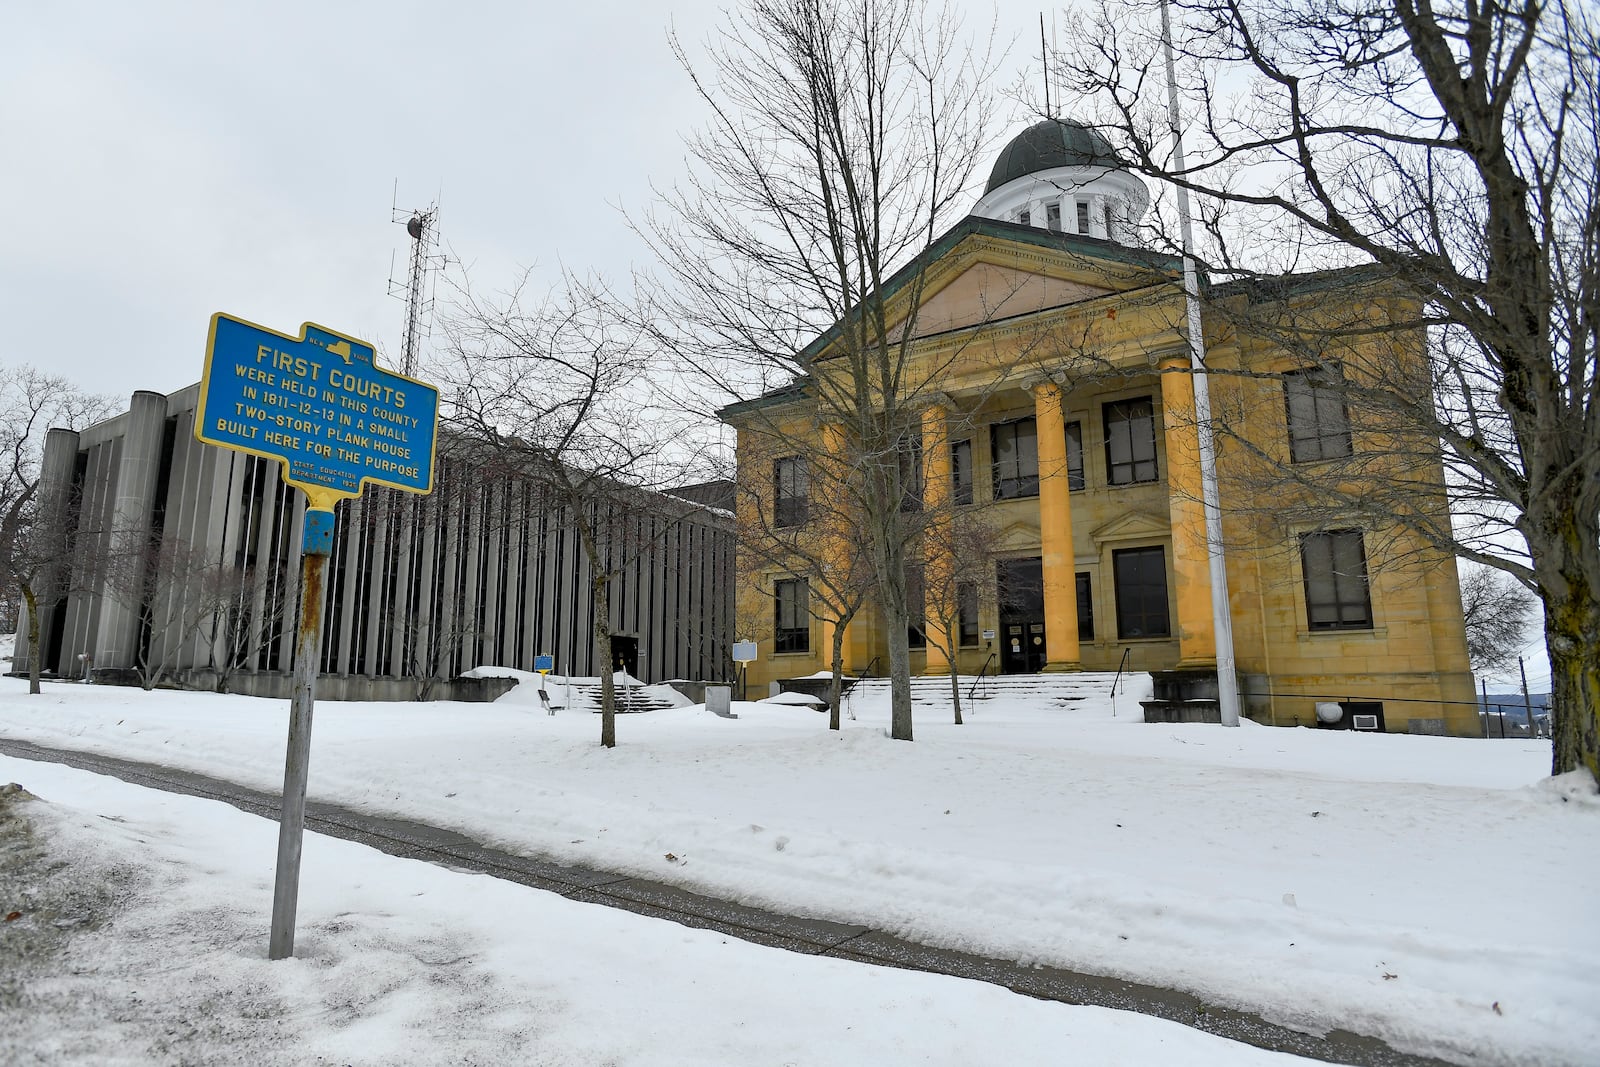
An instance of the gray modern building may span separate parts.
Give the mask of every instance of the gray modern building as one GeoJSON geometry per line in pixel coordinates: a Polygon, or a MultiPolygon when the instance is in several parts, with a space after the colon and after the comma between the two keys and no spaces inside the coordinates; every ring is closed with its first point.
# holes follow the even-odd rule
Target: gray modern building
{"type": "MultiPolygon", "coordinates": [[[[30,649],[22,625],[13,669],[24,672],[36,650],[43,671],[64,677],[119,677],[143,664],[196,685],[214,684],[220,672],[234,691],[286,693],[298,604],[304,494],[282,482],[278,463],[200,443],[193,436],[199,385],[169,395],[135,392],[128,411],[79,431],[50,430],[41,480],[46,532],[55,531],[67,561],[40,601],[40,649],[30,649]]],[[[335,545],[327,576],[319,690],[332,697],[388,697],[448,692],[431,684],[483,664],[533,670],[536,655],[551,654],[558,674],[596,675],[591,568],[570,515],[539,480],[474,462],[442,433],[432,495],[422,497],[375,488],[337,508],[335,545]]],[[[724,678],[732,636],[733,521],[712,490],[698,487],[680,497],[632,490],[608,494],[596,522],[605,542],[615,665],[646,681],[724,678]]]]}

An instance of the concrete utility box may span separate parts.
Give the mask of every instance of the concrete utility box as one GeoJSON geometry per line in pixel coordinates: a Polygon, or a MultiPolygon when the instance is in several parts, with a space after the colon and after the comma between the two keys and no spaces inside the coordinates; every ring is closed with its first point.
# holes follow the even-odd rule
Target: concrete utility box
{"type": "Polygon", "coordinates": [[[731,710],[731,687],[722,685],[706,686],[705,693],[706,705],[709,710],[720,717],[729,718],[738,718],[731,710]]]}
{"type": "Polygon", "coordinates": [[[1145,723],[1221,723],[1218,676],[1216,670],[1184,669],[1151,672],[1153,687],[1152,700],[1142,701],[1145,723]]]}

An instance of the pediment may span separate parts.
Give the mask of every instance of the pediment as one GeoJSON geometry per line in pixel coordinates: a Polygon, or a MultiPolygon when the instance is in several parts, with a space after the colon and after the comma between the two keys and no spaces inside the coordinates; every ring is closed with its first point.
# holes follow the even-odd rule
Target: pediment
{"type": "Polygon", "coordinates": [[[1142,512],[1125,512],[1093,530],[1090,535],[1092,541],[1097,544],[1117,541],[1160,538],[1170,534],[1170,524],[1165,516],[1158,516],[1142,512]]]}
{"type": "Polygon", "coordinates": [[[914,327],[915,336],[922,337],[1076,303],[1104,295],[1112,290],[1020,267],[979,259],[970,263],[923,301],[914,327]]]}
{"type": "Polygon", "coordinates": [[[1009,524],[1000,530],[997,537],[996,552],[1007,553],[1022,550],[1037,550],[1042,542],[1039,524],[1025,520],[1018,520],[1009,524]]]}

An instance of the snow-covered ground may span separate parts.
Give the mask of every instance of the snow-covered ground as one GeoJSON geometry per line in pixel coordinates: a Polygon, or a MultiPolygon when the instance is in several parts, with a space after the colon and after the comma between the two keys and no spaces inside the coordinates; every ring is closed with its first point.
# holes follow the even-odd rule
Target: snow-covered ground
{"type": "MultiPolygon", "coordinates": [[[[19,778],[47,802],[22,805],[77,880],[101,877],[117,887],[107,924],[75,934],[48,976],[32,976],[0,1031],[0,1061],[8,1065],[277,1064],[444,1065],[756,1065],[1045,1064],[1309,1067],[1312,1061],[1244,1046],[1148,1016],[1038,1001],[981,983],[795,954],[561,897],[488,877],[455,872],[314,834],[306,837],[295,959],[265,960],[277,825],[214,802],[151,791],[80,771],[0,757],[0,780],[19,778]]],[[[64,911],[43,900],[0,933],[0,945],[31,923],[88,920],[80,899],[64,911]]]]}
{"type": "MultiPolygon", "coordinates": [[[[867,924],[925,942],[1178,987],[1308,1029],[1340,1027],[1381,1036],[1400,1047],[1472,1063],[1588,1063],[1600,1039],[1600,924],[1589,918],[1600,865],[1600,805],[1575,782],[1547,782],[1549,743],[1364,735],[1260,727],[1148,726],[1135,720],[1137,692],[1063,708],[1024,699],[980,704],[961,728],[923,717],[913,745],[885,738],[886,707],[865,707],[835,735],[818,713],[785,705],[735,704],[738,720],[719,719],[697,706],[622,718],[617,750],[600,750],[592,715],[542,712],[530,684],[491,705],[319,703],[313,737],[312,796],[460,830],[497,846],[685,885],[743,903],[867,924]]],[[[286,702],[53,684],[39,699],[8,678],[0,681],[0,735],[190,768],[268,790],[281,787],[286,702]]],[[[345,864],[321,871],[309,853],[305,878],[337,910],[345,864]]],[[[412,917],[382,905],[404,929],[412,917]]]]}

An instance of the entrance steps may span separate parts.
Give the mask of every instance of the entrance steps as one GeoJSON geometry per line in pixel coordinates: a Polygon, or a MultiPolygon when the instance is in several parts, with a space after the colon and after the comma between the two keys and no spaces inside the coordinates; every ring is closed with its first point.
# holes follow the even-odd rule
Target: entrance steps
{"type": "MultiPolygon", "coordinates": [[[[972,676],[960,676],[962,707],[1011,698],[1045,699],[1050,705],[1068,709],[1087,698],[1102,699],[1110,693],[1116,677],[1115,672],[1074,672],[972,676]]],[[[910,685],[913,709],[951,711],[951,689],[949,675],[911,676],[910,685]]],[[[844,698],[847,709],[857,702],[887,702],[890,697],[890,680],[884,676],[856,680],[844,698]]],[[[1124,671],[1123,682],[1127,682],[1128,674],[1124,671]]]]}
{"type": "MultiPolygon", "coordinates": [[[[554,708],[599,713],[601,701],[600,682],[599,678],[573,678],[570,687],[570,705],[568,705],[568,687],[565,681],[549,683],[546,690],[554,708]]],[[[615,709],[618,714],[630,714],[669,709],[678,706],[671,699],[655,695],[652,691],[655,687],[643,687],[638,684],[624,684],[619,674],[614,686],[615,709]]]]}

